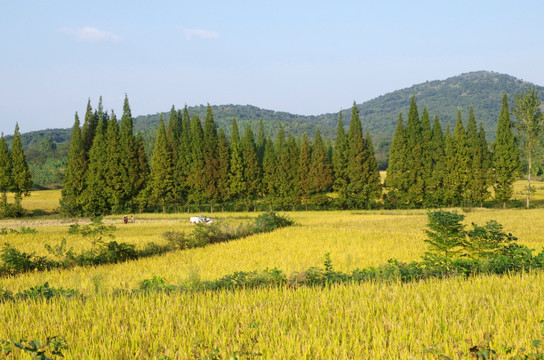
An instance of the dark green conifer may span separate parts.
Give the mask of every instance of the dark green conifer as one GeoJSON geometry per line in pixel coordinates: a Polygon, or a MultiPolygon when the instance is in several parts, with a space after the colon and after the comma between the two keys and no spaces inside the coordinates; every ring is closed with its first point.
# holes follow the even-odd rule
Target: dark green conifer
{"type": "Polygon", "coordinates": [[[88,168],[85,174],[85,188],[82,197],[82,206],[84,214],[91,216],[103,215],[107,214],[109,210],[108,203],[108,198],[106,180],[107,146],[104,130],[103,120],[100,120],[96,128],[96,132],[93,140],[93,144],[89,152],[88,168]]]}
{"type": "Polygon", "coordinates": [[[347,187],[349,180],[347,175],[348,153],[348,139],[344,128],[342,116],[342,112],[339,112],[339,118],[337,128],[337,135],[336,137],[333,155],[333,161],[334,179],[333,188],[337,193],[339,201],[339,205],[342,209],[346,206],[347,198],[347,187]]]}
{"type": "Polygon", "coordinates": [[[205,168],[204,171],[206,184],[205,185],[205,199],[210,203],[210,211],[213,212],[214,206],[219,197],[218,182],[219,175],[218,168],[218,139],[216,125],[215,123],[211,106],[208,103],[206,118],[204,124],[204,164],[205,168]]]}
{"type": "Polygon", "coordinates": [[[246,208],[253,202],[254,211],[256,211],[256,199],[260,189],[262,176],[258,158],[256,146],[253,133],[248,123],[246,127],[244,136],[242,140],[242,155],[244,166],[244,178],[246,182],[246,195],[245,193],[246,208]]]}
{"type": "Polygon", "coordinates": [[[266,139],[264,128],[263,121],[264,120],[260,119],[259,124],[257,135],[256,144],[258,158],[261,169],[262,169],[262,167],[264,156],[265,147],[266,139]]]}
{"type": "Polygon", "coordinates": [[[311,164],[311,149],[310,145],[309,140],[306,133],[303,133],[300,151],[300,158],[299,162],[300,170],[300,186],[299,184],[300,192],[299,190],[300,201],[307,211],[308,208],[308,204],[313,191],[312,186],[312,179],[310,174],[311,164]]]}
{"type": "Polygon", "coordinates": [[[12,169],[12,163],[11,158],[7,144],[4,137],[3,132],[0,138],[0,191],[2,195],[1,203],[4,208],[7,206],[7,193],[11,190],[13,186],[12,169]]]}
{"type": "Polygon", "coordinates": [[[228,141],[225,133],[222,127],[218,132],[218,173],[219,171],[218,186],[219,196],[218,198],[222,208],[222,211],[224,211],[224,205],[228,202],[230,194],[229,185],[230,159],[230,150],[228,141]]]}
{"type": "Polygon", "coordinates": [[[426,107],[424,107],[422,116],[421,117],[422,139],[422,156],[421,160],[422,166],[422,174],[424,182],[424,187],[423,206],[431,206],[433,202],[432,198],[433,198],[429,188],[432,182],[433,160],[432,130],[431,126],[430,117],[428,111],[426,107]]]}
{"type": "Polygon", "coordinates": [[[191,138],[190,150],[191,158],[188,175],[188,183],[190,187],[189,194],[189,201],[198,205],[200,211],[202,202],[205,200],[206,178],[205,174],[204,143],[204,133],[200,119],[197,115],[193,115],[191,122],[191,138]]]}
{"type": "Polygon", "coordinates": [[[407,145],[409,152],[408,163],[409,173],[408,180],[409,178],[408,201],[411,206],[420,207],[422,206],[425,195],[424,189],[425,185],[425,178],[423,164],[423,139],[422,128],[414,95],[411,100],[406,127],[406,133],[407,145]]]}
{"type": "Polygon", "coordinates": [[[389,190],[388,195],[389,201],[396,207],[403,207],[408,205],[409,175],[409,151],[406,138],[405,129],[403,122],[402,113],[400,113],[393,139],[392,141],[385,183],[389,190]]]}
{"type": "Polygon", "coordinates": [[[81,131],[81,135],[84,147],[84,150],[87,158],[89,157],[89,153],[92,146],[98,123],[98,118],[94,116],[91,104],[91,101],[89,97],[88,101],[84,121],[81,131]]]}
{"type": "Polygon", "coordinates": [[[134,133],[134,128],[132,115],[127,95],[125,94],[123,109],[123,113],[120,125],[119,151],[120,167],[120,175],[123,181],[122,188],[120,192],[119,211],[130,211],[134,209],[134,203],[133,201],[141,190],[141,182],[140,161],[134,133]]]}
{"type": "Polygon", "coordinates": [[[364,144],[364,155],[365,161],[363,165],[364,183],[365,183],[364,190],[367,206],[372,206],[375,202],[375,201],[381,197],[382,191],[381,179],[371,137],[369,132],[367,132],[364,144]]]}
{"type": "Polygon", "coordinates": [[[275,196],[276,190],[276,164],[277,162],[274,149],[274,144],[271,139],[267,139],[265,143],[265,151],[263,157],[263,173],[262,188],[262,192],[269,206],[269,209],[272,210],[273,200],[275,196]]]}
{"type": "MultiPolygon", "coordinates": [[[[312,203],[318,206],[324,206],[328,201],[326,194],[328,192],[332,189],[333,179],[333,175],[332,166],[326,152],[325,146],[318,127],[316,132],[313,144],[312,143],[311,160],[309,174],[310,183],[311,187],[312,203]]],[[[302,176],[302,167],[301,169],[301,178],[302,176]]]]}
{"type": "Polygon", "coordinates": [[[453,200],[453,205],[460,205],[464,198],[466,202],[467,197],[466,193],[467,191],[468,177],[471,170],[470,167],[470,155],[468,149],[467,135],[462,121],[461,110],[458,108],[458,114],[453,136],[454,154],[453,160],[453,174],[456,180],[456,184],[454,187],[457,191],[453,200]]]}
{"type": "Polygon", "coordinates": [[[360,208],[366,205],[368,200],[367,195],[365,192],[365,182],[364,165],[367,160],[365,157],[365,146],[361,123],[359,117],[359,111],[354,101],[352,108],[351,120],[348,132],[348,152],[347,173],[348,183],[347,188],[349,201],[354,208],[360,208]]]}
{"type": "Polygon", "coordinates": [[[436,115],[433,123],[431,148],[430,152],[432,156],[432,171],[426,187],[426,192],[429,196],[431,200],[430,206],[440,206],[445,205],[444,194],[444,180],[447,163],[448,160],[445,154],[445,148],[444,137],[438,116],[436,115]]]}
{"type": "Polygon", "coordinates": [[[15,197],[15,202],[16,206],[19,206],[23,196],[29,196],[32,185],[32,180],[31,175],[23,148],[18,124],[16,122],[11,148],[12,171],[13,183],[13,190],[15,197]]]}
{"type": "Polygon", "coordinates": [[[505,93],[502,100],[502,105],[498,121],[496,136],[496,140],[492,146],[493,151],[492,158],[492,162],[494,170],[493,183],[496,201],[502,202],[504,208],[506,208],[506,202],[513,196],[513,183],[517,176],[519,171],[520,161],[519,152],[513,131],[513,124],[510,118],[510,114],[507,94],[505,93]]]}
{"type": "Polygon", "coordinates": [[[114,213],[119,213],[125,210],[122,201],[125,196],[125,186],[128,182],[126,176],[126,172],[121,161],[121,149],[119,127],[116,116],[112,110],[110,121],[109,119],[106,135],[106,151],[107,155],[106,160],[106,192],[108,196],[108,202],[109,208],[114,213]]]}
{"type": "Polygon", "coordinates": [[[76,111],[75,120],[70,141],[67,163],[64,175],[62,193],[60,204],[62,211],[67,214],[73,216],[81,215],[81,199],[85,186],[85,175],[87,164],[82,136],[81,135],[80,120],[76,111]]]}
{"type": "Polygon", "coordinates": [[[154,205],[159,206],[162,210],[162,212],[166,212],[168,207],[172,205],[174,198],[173,160],[171,148],[168,143],[164,121],[162,114],[161,113],[152,159],[150,177],[148,185],[150,188],[150,194],[154,205]]]}
{"type": "Polygon", "coordinates": [[[247,183],[244,174],[244,169],[243,152],[236,120],[233,117],[232,124],[230,154],[230,173],[229,177],[230,191],[230,196],[234,202],[237,207],[247,191],[247,183]]]}

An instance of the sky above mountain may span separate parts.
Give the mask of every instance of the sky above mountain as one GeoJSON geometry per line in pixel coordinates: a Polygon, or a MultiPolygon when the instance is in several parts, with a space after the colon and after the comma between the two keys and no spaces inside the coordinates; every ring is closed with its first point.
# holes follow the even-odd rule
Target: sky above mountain
{"type": "Polygon", "coordinates": [[[443,79],[465,72],[487,70],[508,74],[539,85],[544,85],[544,49],[541,38],[544,33],[544,2],[540,1],[365,1],[132,1],[20,1],[0,2],[0,132],[12,134],[17,121],[22,132],[48,128],[63,128],[72,126],[76,110],[83,115],[89,97],[94,108],[102,94],[104,107],[121,115],[124,95],[128,95],[134,116],[166,111],[172,106],[211,104],[249,104],[268,109],[306,115],[335,112],[350,107],[354,100],[360,103],[386,93],[430,80],[443,79]]]}

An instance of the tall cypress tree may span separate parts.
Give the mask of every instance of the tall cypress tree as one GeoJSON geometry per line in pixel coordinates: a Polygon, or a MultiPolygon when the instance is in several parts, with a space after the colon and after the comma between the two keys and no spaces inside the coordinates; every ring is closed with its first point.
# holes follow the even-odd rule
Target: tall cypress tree
{"type": "Polygon", "coordinates": [[[289,197],[290,191],[292,191],[290,179],[291,174],[290,173],[291,169],[290,164],[290,156],[287,144],[285,138],[285,132],[282,124],[280,126],[276,140],[275,151],[276,158],[275,185],[275,199],[282,211],[289,201],[289,197]]]}
{"type": "Polygon", "coordinates": [[[408,204],[408,200],[407,198],[409,186],[409,161],[408,163],[409,153],[402,113],[400,113],[391,145],[385,184],[389,189],[388,198],[391,203],[397,207],[402,207],[408,204]]]}
{"type": "Polygon", "coordinates": [[[306,210],[308,209],[308,205],[310,198],[311,194],[313,193],[312,184],[311,185],[312,180],[310,172],[311,170],[311,149],[310,145],[309,140],[306,133],[304,131],[302,138],[301,146],[300,151],[300,158],[299,162],[300,170],[300,183],[299,187],[300,189],[299,194],[302,205],[304,205],[306,210]]]}
{"type": "Polygon", "coordinates": [[[287,161],[282,163],[286,165],[285,172],[287,183],[286,193],[284,195],[285,202],[292,207],[293,212],[298,202],[298,196],[300,185],[300,170],[299,166],[300,150],[294,137],[290,134],[287,139],[286,150],[287,161]]]}
{"type": "MultiPolygon", "coordinates": [[[[326,193],[332,189],[333,175],[332,166],[329,159],[318,127],[316,132],[313,144],[312,143],[311,160],[309,174],[311,188],[312,202],[319,207],[327,204],[328,200],[326,193]]],[[[302,167],[301,169],[301,178],[302,176],[302,167]]]]}
{"type": "Polygon", "coordinates": [[[81,135],[80,120],[76,111],[69,149],[66,168],[63,181],[62,196],[60,201],[60,205],[63,212],[69,215],[81,215],[81,199],[85,186],[85,175],[87,164],[82,136],[81,135]]]}
{"type": "Polygon", "coordinates": [[[228,141],[225,133],[222,127],[218,132],[218,170],[219,174],[218,183],[219,199],[223,212],[224,210],[224,205],[228,202],[230,194],[229,187],[230,156],[230,150],[228,141]]]}
{"type": "MultiPolygon", "coordinates": [[[[135,184],[135,194],[137,200],[142,192],[143,193],[147,186],[148,180],[149,182],[150,170],[149,165],[145,151],[145,147],[143,137],[141,133],[142,132],[138,132],[136,137],[135,144],[136,152],[138,161],[137,165],[138,173],[139,175],[135,184]]],[[[143,206],[140,206],[140,210],[143,211],[143,206]]]]}
{"type": "Polygon", "coordinates": [[[264,120],[260,119],[259,124],[257,135],[256,144],[257,153],[261,169],[263,168],[262,167],[264,156],[265,147],[266,139],[264,128],[263,121],[264,120]]]}
{"type": "Polygon", "coordinates": [[[106,143],[106,153],[108,154],[106,158],[106,191],[108,198],[109,209],[114,213],[118,213],[124,210],[122,201],[125,195],[125,191],[124,187],[127,183],[126,173],[121,160],[121,149],[119,128],[116,116],[112,110],[110,121],[109,119],[108,124],[105,141],[106,143]]]}
{"type": "Polygon", "coordinates": [[[204,125],[204,152],[205,176],[206,180],[205,189],[205,198],[210,204],[210,209],[213,213],[213,208],[219,197],[218,182],[219,175],[218,168],[218,139],[216,125],[215,123],[211,106],[208,103],[206,117],[204,125]]]}
{"type": "Polygon", "coordinates": [[[188,111],[187,105],[185,105],[182,114],[178,114],[178,117],[181,121],[182,129],[178,147],[177,148],[177,160],[175,166],[174,178],[175,186],[175,199],[180,204],[189,202],[189,198],[188,198],[190,190],[189,179],[191,168],[192,159],[191,152],[191,124],[190,115],[188,111]]]}
{"type": "Polygon", "coordinates": [[[96,128],[98,124],[99,119],[94,116],[91,104],[90,97],[88,101],[84,121],[81,132],[81,135],[84,146],[84,150],[87,158],[89,158],[89,153],[92,146],[96,131],[96,128]]]}
{"type": "Polygon", "coordinates": [[[139,161],[139,157],[136,145],[136,140],[134,134],[134,128],[132,115],[127,95],[125,94],[123,109],[123,114],[121,118],[120,129],[120,141],[119,145],[120,153],[120,170],[123,183],[120,200],[120,210],[131,211],[134,207],[133,200],[141,189],[137,184],[140,182],[139,161]]]}
{"type": "Polygon", "coordinates": [[[244,165],[244,176],[246,183],[246,206],[249,207],[249,204],[253,203],[254,211],[256,211],[256,203],[255,201],[261,186],[261,179],[262,177],[258,159],[257,150],[253,133],[250,126],[247,123],[244,136],[242,140],[242,154],[244,165]]]}
{"type": "Polygon", "coordinates": [[[371,137],[368,131],[364,143],[364,154],[365,161],[363,165],[364,183],[365,183],[364,190],[367,205],[370,206],[378,199],[379,199],[382,193],[381,179],[374,151],[371,137]]]}
{"type": "Polygon", "coordinates": [[[445,154],[445,148],[444,137],[438,116],[435,116],[432,131],[431,153],[432,157],[432,172],[426,187],[426,193],[430,195],[431,203],[428,205],[435,206],[441,206],[445,204],[444,197],[445,199],[444,190],[444,180],[446,168],[448,160],[445,154]]]}
{"type": "Polygon", "coordinates": [[[201,205],[204,199],[205,201],[206,178],[204,168],[205,168],[204,149],[204,133],[200,119],[197,115],[193,115],[191,122],[191,143],[190,147],[191,159],[189,167],[188,183],[190,187],[189,194],[189,201],[190,201],[198,205],[199,210],[201,209],[201,205]]]}
{"type": "Polygon", "coordinates": [[[273,200],[275,196],[276,182],[276,164],[277,162],[274,149],[274,145],[271,139],[267,139],[265,143],[265,151],[263,157],[263,173],[262,188],[262,192],[269,205],[269,209],[272,210],[273,200]]]}
{"type": "Polygon", "coordinates": [[[182,123],[182,117],[178,111],[176,110],[173,104],[170,112],[168,124],[166,132],[167,136],[168,142],[172,150],[174,157],[174,161],[178,160],[177,159],[177,153],[178,145],[181,139],[183,126],[182,123]]]}
{"type": "Polygon", "coordinates": [[[469,165],[469,170],[467,176],[467,186],[466,197],[469,203],[482,205],[483,201],[488,197],[488,173],[489,169],[487,160],[488,156],[487,142],[482,128],[478,132],[473,108],[471,105],[469,112],[469,116],[466,133],[467,137],[467,149],[469,165]]]}
{"type": "Polygon", "coordinates": [[[492,160],[494,171],[494,176],[493,183],[495,194],[495,198],[499,201],[503,203],[503,207],[506,208],[506,202],[510,199],[513,194],[513,183],[517,176],[520,164],[519,157],[519,152],[513,131],[513,124],[510,118],[510,114],[507,94],[505,93],[502,100],[502,105],[498,121],[496,136],[496,140],[492,146],[493,151],[492,156],[492,160]]]}
{"type": "Polygon", "coordinates": [[[409,157],[408,156],[409,177],[408,201],[413,206],[419,207],[423,204],[424,194],[425,179],[423,164],[423,140],[421,123],[414,95],[411,100],[406,127],[406,135],[409,157]]]}
{"type": "Polygon", "coordinates": [[[334,179],[333,188],[337,193],[341,208],[345,207],[347,200],[347,187],[349,180],[347,174],[348,152],[348,139],[344,128],[342,116],[342,112],[340,112],[337,127],[337,135],[336,137],[333,155],[333,161],[334,179]]]}
{"type": "Polygon", "coordinates": [[[365,182],[364,165],[367,160],[365,157],[365,146],[361,123],[359,117],[359,111],[354,101],[352,108],[351,120],[348,132],[348,152],[347,173],[348,183],[347,187],[349,202],[350,200],[352,207],[359,208],[367,204],[368,199],[365,193],[365,182]]]}
{"type": "Polygon", "coordinates": [[[479,142],[481,158],[480,163],[480,173],[477,179],[479,186],[475,187],[476,190],[475,195],[475,201],[481,205],[479,206],[483,206],[483,201],[490,196],[488,188],[492,185],[491,178],[491,155],[482,123],[480,122],[479,132],[478,132],[480,143],[479,142]]]}
{"type": "Polygon", "coordinates": [[[458,179],[457,179],[455,159],[456,155],[455,144],[450,129],[450,125],[448,121],[444,137],[445,169],[444,174],[444,204],[450,206],[457,205],[459,197],[458,179]]]}
{"type": "Polygon", "coordinates": [[[19,206],[23,196],[29,196],[32,185],[32,180],[31,176],[24,152],[21,140],[21,137],[18,124],[16,123],[11,149],[12,170],[13,182],[13,191],[15,195],[15,200],[16,206],[19,206]]]}
{"type": "Polygon", "coordinates": [[[7,193],[11,190],[13,186],[12,169],[12,163],[11,158],[7,144],[4,137],[3,132],[0,138],[0,191],[2,195],[1,203],[4,208],[7,206],[7,193]]]}
{"type": "Polygon", "coordinates": [[[154,204],[161,207],[163,212],[167,212],[167,207],[173,203],[174,182],[173,177],[174,173],[173,168],[173,161],[172,152],[167,139],[165,126],[163,117],[161,113],[152,159],[150,177],[149,183],[151,196],[154,204]]]}
{"type": "Polygon", "coordinates": [[[422,156],[421,160],[422,166],[422,175],[424,182],[424,192],[423,201],[422,205],[427,206],[433,204],[432,195],[429,190],[430,185],[432,182],[433,160],[433,156],[432,152],[433,148],[432,143],[432,131],[429,113],[426,107],[424,107],[422,117],[421,115],[422,138],[422,156]]]}
{"type": "Polygon", "coordinates": [[[107,147],[104,130],[103,120],[100,120],[96,129],[96,133],[94,137],[92,146],[89,152],[88,168],[85,174],[85,188],[82,195],[82,204],[83,212],[87,215],[93,216],[100,215],[105,215],[108,211],[108,206],[106,186],[106,166],[108,154],[107,153],[107,147]]]}
{"type": "Polygon", "coordinates": [[[230,172],[229,176],[230,190],[230,195],[234,202],[237,207],[246,192],[247,188],[246,180],[244,177],[244,166],[242,146],[237,125],[236,119],[233,118],[232,123],[230,154],[230,172]]]}
{"type": "Polygon", "coordinates": [[[470,167],[470,155],[468,149],[467,135],[462,121],[461,110],[458,108],[458,114],[453,136],[454,153],[453,162],[453,174],[456,180],[456,185],[454,186],[457,190],[453,200],[453,205],[459,205],[463,199],[466,199],[467,186],[468,182],[468,177],[471,170],[470,167]]]}

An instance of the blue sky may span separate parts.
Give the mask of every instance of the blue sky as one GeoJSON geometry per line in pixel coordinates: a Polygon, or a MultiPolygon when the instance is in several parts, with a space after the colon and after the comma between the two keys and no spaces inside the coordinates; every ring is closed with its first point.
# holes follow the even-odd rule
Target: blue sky
{"type": "Polygon", "coordinates": [[[11,135],[17,121],[22,132],[51,128],[72,127],[75,112],[84,113],[88,98],[95,108],[101,94],[105,108],[121,114],[124,95],[128,95],[134,116],[168,111],[172,105],[178,107],[206,104],[249,104],[269,109],[307,115],[335,112],[386,93],[429,80],[443,79],[469,71],[488,70],[504,73],[544,86],[544,19],[544,1],[435,1],[164,1],[54,1],[0,1],[0,131],[11,135]]]}

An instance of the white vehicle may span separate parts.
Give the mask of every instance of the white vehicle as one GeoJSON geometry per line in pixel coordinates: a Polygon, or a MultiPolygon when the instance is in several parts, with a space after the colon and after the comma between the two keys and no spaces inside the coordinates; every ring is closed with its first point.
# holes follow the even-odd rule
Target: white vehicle
{"type": "Polygon", "coordinates": [[[194,217],[190,217],[190,223],[193,224],[203,223],[204,224],[209,224],[213,222],[213,219],[210,218],[205,216],[196,216],[194,217]]]}

